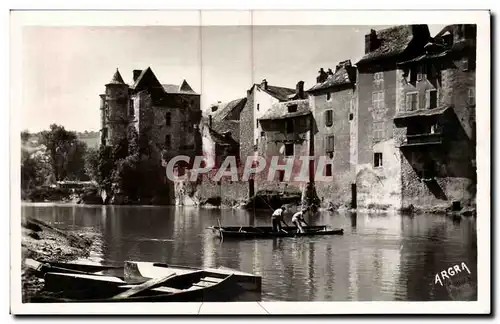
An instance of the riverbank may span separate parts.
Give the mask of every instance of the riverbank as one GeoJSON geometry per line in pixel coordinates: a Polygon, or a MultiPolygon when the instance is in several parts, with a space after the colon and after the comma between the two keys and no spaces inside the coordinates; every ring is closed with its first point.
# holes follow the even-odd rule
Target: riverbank
{"type": "Polygon", "coordinates": [[[86,257],[90,254],[96,233],[89,231],[62,231],[45,222],[31,218],[23,219],[22,226],[22,257],[23,261],[21,269],[22,283],[22,298],[23,302],[29,302],[30,298],[40,292],[44,284],[43,279],[36,276],[33,270],[24,266],[24,259],[31,258],[43,262],[64,262],[86,257]]]}

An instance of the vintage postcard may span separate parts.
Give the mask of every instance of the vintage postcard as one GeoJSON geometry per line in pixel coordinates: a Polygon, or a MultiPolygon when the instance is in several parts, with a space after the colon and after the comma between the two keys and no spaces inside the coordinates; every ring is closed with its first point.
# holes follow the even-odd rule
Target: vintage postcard
{"type": "Polygon", "coordinates": [[[489,11],[171,11],[13,11],[11,15],[11,311],[15,314],[489,314],[491,310],[490,235],[490,15],[489,11]]]}

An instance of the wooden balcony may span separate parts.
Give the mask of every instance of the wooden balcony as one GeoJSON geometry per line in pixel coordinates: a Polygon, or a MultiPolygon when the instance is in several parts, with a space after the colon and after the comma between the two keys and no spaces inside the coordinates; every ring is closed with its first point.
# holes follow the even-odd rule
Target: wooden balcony
{"type": "Polygon", "coordinates": [[[441,133],[427,133],[425,134],[424,134],[407,135],[405,140],[401,145],[400,147],[423,146],[428,145],[441,145],[443,142],[443,134],[441,133]]]}

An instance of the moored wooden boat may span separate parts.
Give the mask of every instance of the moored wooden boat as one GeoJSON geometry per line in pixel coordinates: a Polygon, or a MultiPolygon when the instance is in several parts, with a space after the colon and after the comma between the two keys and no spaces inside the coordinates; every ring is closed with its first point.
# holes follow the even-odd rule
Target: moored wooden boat
{"type": "MultiPolygon", "coordinates": [[[[96,302],[104,303],[113,302],[193,302],[226,301],[234,300],[242,291],[232,274],[223,274],[215,272],[201,270],[178,275],[174,274],[169,275],[160,285],[148,288],[128,296],[126,292],[137,288],[138,285],[130,284],[120,278],[107,276],[69,273],[59,273],[49,272],[45,274],[45,280],[44,293],[32,299],[32,302],[77,302],[81,303],[96,302]],[[116,298],[121,295],[127,296],[123,298],[116,298]]],[[[156,278],[149,281],[159,280],[156,278]]]]}
{"type": "Polygon", "coordinates": [[[286,227],[282,227],[282,232],[277,232],[273,231],[272,227],[259,227],[231,226],[225,227],[217,226],[213,226],[208,228],[223,238],[236,238],[240,239],[255,238],[266,238],[285,237],[308,236],[331,235],[343,235],[343,229],[338,228],[332,229],[328,229],[327,226],[303,226],[304,233],[298,233],[297,228],[292,226],[286,227]]]}
{"type": "Polygon", "coordinates": [[[124,267],[91,264],[69,263],[47,262],[41,262],[31,259],[25,259],[25,265],[36,271],[40,277],[45,277],[48,273],[71,274],[81,275],[76,277],[59,277],[66,280],[85,281],[89,281],[96,280],[97,289],[101,285],[105,286],[111,282],[118,282],[122,284],[139,284],[153,278],[163,277],[174,273],[178,275],[182,275],[205,270],[223,276],[232,275],[236,284],[250,294],[241,295],[242,300],[251,301],[259,301],[261,297],[262,281],[262,277],[252,274],[224,267],[200,269],[200,268],[149,262],[126,261],[124,267]]]}

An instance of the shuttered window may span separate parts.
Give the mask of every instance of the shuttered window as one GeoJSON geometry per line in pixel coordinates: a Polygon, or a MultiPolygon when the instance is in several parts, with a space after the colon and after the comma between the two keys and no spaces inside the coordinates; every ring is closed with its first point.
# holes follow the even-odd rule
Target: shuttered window
{"type": "Polygon", "coordinates": [[[325,126],[330,127],[333,125],[333,110],[326,110],[325,113],[325,126]]]}
{"type": "Polygon", "coordinates": [[[428,109],[432,109],[437,107],[437,101],[438,95],[437,90],[433,89],[426,91],[426,108],[428,109]]]}
{"type": "Polygon", "coordinates": [[[407,93],[406,96],[406,110],[409,111],[413,111],[418,109],[418,94],[417,92],[413,92],[411,93],[407,93]]]}
{"type": "Polygon", "coordinates": [[[334,152],[334,136],[327,136],[326,139],[326,153],[334,152]]]}

